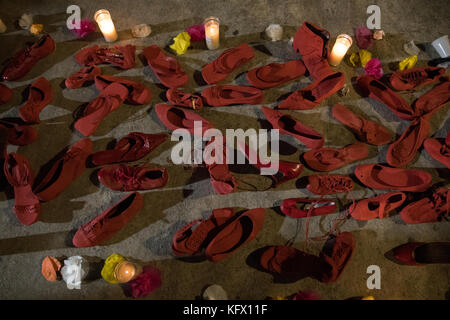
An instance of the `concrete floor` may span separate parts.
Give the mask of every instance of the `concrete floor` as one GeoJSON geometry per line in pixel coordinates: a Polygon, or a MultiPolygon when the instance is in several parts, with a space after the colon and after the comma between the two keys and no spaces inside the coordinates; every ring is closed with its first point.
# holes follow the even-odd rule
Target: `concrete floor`
{"type": "MultiPolygon", "coordinates": [[[[276,283],[271,275],[259,271],[246,264],[247,257],[259,247],[284,244],[298,232],[294,247],[303,248],[305,221],[292,219],[276,213],[281,199],[311,195],[293,180],[269,191],[254,191],[241,184],[238,192],[224,196],[215,195],[204,168],[193,168],[173,165],[170,161],[170,151],[174,143],[167,141],[144,159],[150,159],[152,164],[165,166],[170,174],[166,188],[144,192],[145,204],[139,215],[106,245],[83,249],[71,247],[71,239],[76,229],[122,197],[121,192],[113,192],[92,182],[96,169],[89,169],[55,200],[44,204],[40,222],[27,227],[20,224],[12,211],[14,200],[4,193],[0,193],[0,299],[126,299],[122,288],[99,279],[83,284],[81,290],[68,290],[64,282],[49,283],[40,275],[40,264],[45,255],[60,256],[81,255],[100,262],[112,253],[118,253],[144,262],[163,270],[163,283],[160,289],[149,295],[147,299],[195,299],[207,284],[221,284],[231,299],[262,299],[268,296],[285,296],[300,290],[316,290],[324,299],[346,299],[351,297],[372,295],[377,299],[449,299],[450,269],[447,265],[431,265],[423,267],[400,266],[387,259],[385,253],[396,246],[409,241],[450,241],[449,222],[418,225],[405,225],[398,216],[364,223],[349,219],[340,231],[351,231],[356,238],[357,247],[353,257],[339,281],[331,284],[323,284],[309,278],[292,283],[276,283]],[[184,223],[209,214],[211,209],[227,206],[253,208],[260,207],[267,208],[265,224],[257,238],[222,262],[189,263],[174,259],[169,248],[173,234],[184,223]],[[379,265],[382,273],[381,290],[369,290],[366,285],[368,265],[379,265]]],[[[206,16],[215,15],[221,18],[221,49],[211,52],[199,44],[177,59],[191,78],[186,90],[201,91],[193,79],[194,71],[216,58],[222,50],[247,42],[255,48],[255,58],[230,76],[230,83],[247,84],[243,71],[275,61],[279,62],[298,58],[287,42],[303,21],[308,20],[330,31],[333,39],[340,33],[354,34],[354,28],[365,24],[367,18],[366,9],[374,1],[322,1],[209,0],[183,1],[168,0],[100,1],[4,1],[0,2],[1,16],[9,30],[0,36],[0,59],[4,60],[33,38],[25,31],[14,29],[13,22],[24,12],[33,13],[36,23],[42,23],[57,43],[56,53],[41,61],[22,81],[7,83],[16,93],[10,103],[0,106],[1,117],[18,116],[17,107],[23,103],[21,92],[37,77],[44,76],[51,82],[55,95],[53,102],[41,114],[42,123],[35,126],[39,134],[38,140],[31,145],[23,147],[9,146],[8,152],[16,151],[28,157],[36,172],[62,149],[80,139],[80,135],[70,128],[75,109],[99,95],[94,86],[75,90],[64,89],[61,84],[66,77],[80,68],[73,56],[79,49],[96,44],[106,45],[99,32],[84,39],[77,39],[65,29],[66,9],[69,4],[80,4],[83,17],[90,17],[99,8],[109,8],[119,33],[119,44],[135,44],[138,51],[151,44],[166,46],[171,38],[191,25],[201,23],[206,16]],[[285,28],[284,41],[271,42],[262,38],[261,33],[269,23],[279,23],[285,28]],[[146,39],[132,39],[130,29],[134,24],[151,24],[152,34],[146,39]]],[[[450,4],[447,0],[435,1],[379,1],[382,28],[386,33],[385,39],[377,42],[371,50],[382,62],[385,73],[390,73],[393,65],[407,56],[402,49],[403,43],[413,39],[427,48],[430,41],[444,34],[449,34],[450,4]]],[[[326,146],[343,146],[355,141],[354,136],[330,116],[331,107],[336,103],[344,104],[356,112],[376,118],[395,133],[401,134],[409,123],[397,119],[385,106],[371,99],[361,98],[353,88],[352,79],[363,71],[343,63],[336,69],[345,72],[350,91],[347,97],[332,96],[315,109],[307,111],[287,111],[326,136],[326,146]]],[[[166,131],[155,115],[153,105],[162,101],[160,96],[165,90],[159,86],[150,69],[137,59],[136,68],[125,71],[102,65],[103,73],[127,77],[140,81],[149,87],[153,94],[152,103],[142,106],[124,105],[105,119],[93,137],[95,152],[104,149],[108,143],[133,131],[152,133],[166,131]]],[[[219,108],[206,108],[198,112],[221,130],[228,128],[261,128],[259,120],[264,118],[259,106],[234,106],[219,108]]],[[[422,150],[410,167],[424,168],[433,175],[433,181],[448,183],[449,172],[422,150]]],[[[307,85],[312,80],[304,76],[299,80],[265,91],[264,105],[276,107],[279,96],[307,85]]],[[[431,130],[438,137],[444,137],[450,125],[448,105],[434,115],[431,122],[431,130]]],[[[305,148],[289,137],[283,136],[282,160],[297,161],[305,148]]],[[[335,214],[311,219],[311,236],[323,235],[336,217],[345,214],[343,210],[335,214]]],[[[267,189],[267,179],[254,174],[237,173],[238,180],[251,182],[261,190],[267,189]]],[[[387,146],[370,148],[370,157],[360,163],[384,162],[387,146]]],[[[356,199],[374,196],[374,191],[356,184],[354,194],[356,199]]],[[[423,65],[436,54],[429,50],[420,52],[418,66],[423,65]]],[[[413,93],[402,95],[410,102],[433,86],[427,86],[413,93]]],[[[317,255],[324,243],[312,242],[308,250],[317,255]]],[[[354,163],[335,172],[349,175],[355,169],[354,163]]],[[[305,168],[302,177],[314,173],[305,168]]],[[[350,52],[358,51],[354,44],[350,52]]],[[[341,197],[344,204],[350,201],[341,197]]]]}

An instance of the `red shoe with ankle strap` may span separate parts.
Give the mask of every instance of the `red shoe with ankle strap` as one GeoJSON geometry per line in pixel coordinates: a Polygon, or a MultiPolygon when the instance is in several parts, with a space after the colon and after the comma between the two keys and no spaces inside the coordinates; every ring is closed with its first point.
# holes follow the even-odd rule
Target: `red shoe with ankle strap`
{"type": "Polygon", "coordinates": [[[52,101],[54,95],[49,81],[42,77],[41,77],[34,81],[29,88],[29,93],[28,98],[26,102],[23,106],[19,108],[19,114],[22,120],[28,123],[36,124],[40,123],[39,113],[52,101]]]}
{"type": "Polygon", "coordinates": [[[264,92],[260,89],[248,86],[226,85],[218,85],[204,89],[201,94],[204,100],[208,105],[213,106],[222,106],[242,104],[261,104],[264,98],[264,92]]]}
{"type": "Polygon", "coordinates": [[[147,87],[140,83],[130,80],[123,78],[113,76],[103,75],[99,75],[95,77],[95,84],[98,90],[102,91],[112,83],[118,83],[124,86],[128,89],[128,94],[125,101],[130,104],[136,104],[140,105],[145,104],[149,102],[152,96],[150,91],[147,87]]]}
{"type": "Polygon", "coordinates": [[[79,64],[87,66],[108,63],[118,67],[122,69],[132,69],[135,65],[135,54],[136,48],[134,45],[116,46],[109,48],[101,48],[97,45],[82,49],[75,55],[75,59],[79,64]]]}
{"type": "Polygon", "coordinates": [[[227,162],[226,148],[227,148],[225,140],[223,142],[223,146],[212,147],[215,142],[214,138],[206,144],[205,151],[206,156],[205,160],[206,166],[210,175],[211,184],[218,195],[219,194],[227,194],[231,193],[235,191],[237,187],[237,182],[233,174],[229,170],[227,162]],[[215,153],[216,149],[221,149],[221,147],[223,151],[222,155],[219,155],[217,159],[215,153]],[[210,154],[206,151],[212,148],[210,154]],[[220,156],[222,157],[220,161],[220,156]]]}
{"type": "Polygon", "coordinates": [[[449,211],[450,213],[450,190],[447,188],[441,188],[437,190],[419,200],[411,203],[404,208],[400,213],[400,215],[403,221],[409,224],[415,224],[437,222],[447,220],[450,218],[449,211]]]}
{"type": "Polygon", "coordinates": [[[266,89],[275,87],[300,77],[306,73],[306,69],[304,64],[302,60],[294,60],[283,63],[271,63],[267,65],[249,70],[246,74],[246,77],[249,83],[254,87],[261,89],[266,89]]]}
{"type": "Polygon", "coordinates": [[[430,67],[420,68],[416,67],[418,68],[413,68],[395,72],[390,76],[389,80],[392,87],[396,90],[412,90],[417,87],[423,85],[428,84],[439,81],[445,72],[445,68],[437,67],[430,67]]]}
{"type": "Polygon", "coordinates": [[[41,206],[38,197],[32,192],[32,186],[34,177],[30,163],[25,157],[15,153],[11,153],[6,156],[4,163],[4,173],[7,180],[14,189],[14,197],[15,199],[14,212],[17,216],[20,222],[25,225],[31,225],[37,221],[41,212],[41,206]]]}
{"type": "Polygon", "coordinates": [[[380,219],[388,217],[390,212],[401,206],[406,200],[406,195],[402,192],[389,192],[384,194],[373,197],[368,199],[364,199],[359,201],[354,205],[350,207],[349,212],[354,219],[361,220],[369,220],[377,218],[381,218],[380,219]]]}
{"type": "Polygon", "coordinates": [[[322,195],[327,195],[332,194],[352,191],[353,187],[353,181],[350,177],[339,175],[312,175],[307,177],[309,183],[306,188],[311,192],[315,194],[322,195]]]}
{"type": "Polygon", "coordinates": [[[76,233],[72,241],[75,247],[80,248],[90,247],[100,245],[107,241],[117,233],[136,216],[143,206],[143,196],[136,192],[134,192],[127,195],[118,202],[87,223],[81,226],[76,233]]]}
{"type": "MultiPolygon", "coordinates": [[[[442,143],[438,140],[434,138],[430,138],[425,140],[423,144],[425,149],[430,156],[436,160],[443,164],[448,168],[450,169],[450,146],[446,142],[442,142],[442,143]]],[[[447,141],[449,136],[450,138],[450,132],[447,136],[447,141]]]]}
{"type": "Polygon", "coordinates": [[[279,104],[278,108],[283,109],[296,109],[303,110],[312,109],[320,104],[324,100],[341,89],[345,84],[346,81],[345,76],[342,72],[336,72],[315,81],[305,88],[295,91],[279,104]]]}
{"type": "Polygon", "coordinates": [[[319,171],[326,172],[335,170],[355,161],[364,159],[368,157],[368,148],[366,144],[358,142],[355,143],[342,148],[323,148],[311,150],[303,154],[303,157],[308,166],[314,170],[319,171]]]}
{"type": "Polygon", "coordinates": [[[310,128],[303,124],[299,121],[291,117],[290,115],[284,114],[276,110],[271,109],[267,107],[263,106],[262,109],[267,120],[270,122],[274,129],[280,130],[280,133],[290,135],[302,142],[306,146],[313,149],[319,148],[323,146],[324,140],[323,136],[318,132],[310,128]]]}
{"type": "Polygon", "coordinates": [[[234,70],[253,58],[254,56],[254,51],[248,44],[244,43],[235,48],[231,48],[226,50],[216,59],[203,67],[201,72],[202,76],[206,83],[211,84],[215,84],[228,77],[229,74],[234,70]]]}
{"type": "Polygon", "coordinates": [[[68,77],[65,81],[65,86],[68,88],[73,89],[80,88],[86,83],[90,81],[93,81],[96,76],[101,74],[101,69],[95,65],[91,65],[91,66],[83,68],[77,72],[76,72],[68,77]]]}
{"type": "Polygon", "coordinates": [[[0,84],[0,105],[3,104],[7,103],[12,97],[13,96],[13,92],[10,88],[5,85],[1,83],[0,84]]]}
{"type": "Polygon", "coordinates": [[[204,108],[203,107],[203,100],[201,96],[199,95],[194,94],[186,93],[180,90],[174,88],[170,88],[172,89],[167,90],[166,95],[167,98],[170,103],[176,106],[184,107],[189,108],[196,110],[204,108]]]}
{"type": "Polygon", "coordinates": [[[21,125],[15,122],[4,119],[0,119],[0,127],[4,127],[8,131],[8,135],[7,142],[14,145],[23,146],[28,145],[34,142],[37,138],[38,134],[35,128],[30,125],[21,125]]]}
{"type": "Polygon", "coordinates": [[[428,264],[450,264],[450,242],[436,242],[430,243],[414,242],[410,242],[397,247],[392,250],[395,258],[398,262],[404,265],[418,266],[422,266],[428,264]]]}
{"type": "Polygon", "coordinates": [[[331,244],[327,241],[324,246],[319,256],[319,258],[325,262],[329,266],[328,270],[321,275],[320,281],[326,283],[335,282],[339,279],[345,268],[348,264],[351,258],[356,246],[356,242],[353,235],[349,232],[342,232],[333,239],[331,244]]]}
{"type": "Polygon", "coordinates": [[[413,107],[417,115],[420,116],[429,118],[448,102],[450,101],[450,81],[446,81],[436,86],[421,96],[413,102],[413,107]]]}
{"type": "Polygon", "coordinates": [[[86,170],[86,159],[92,152],[93,143],[89,138],[85,138],[72,145],[65,153],[54,162],[50,170],[48,171],[43,179],[33,190],[41,201],[47,202],[54,199],[60,194],[86,170]]]}
{"type": "Polygon", "coordinates": [[[297,198],[289,198],[282,201],[280,209],[285,215],[295,218],[304,218],[314,216],[318,216],[330,214],[334,212],[336,208],[336,203],[330,199],[319,199],[297,198]]]}
{"type": "Polygon", "coordinates": [[[207,130],[213,127],[211,123],[197,114],[191,111],[186,110],[169,105],[163,104],[156,104],[155,109],[156,113],[161,122],[171,131],[178,129],[184,129],[188,130],[191,134],[195,134],[194,131],[194,122],[201,122],[202,128],[201,135],[207,130]]]}

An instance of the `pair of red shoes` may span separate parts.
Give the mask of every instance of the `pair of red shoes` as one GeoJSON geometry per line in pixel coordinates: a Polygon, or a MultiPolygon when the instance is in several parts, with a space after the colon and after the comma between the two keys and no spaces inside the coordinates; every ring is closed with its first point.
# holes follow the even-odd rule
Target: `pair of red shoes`
{"type": "Polygon", "coordinates": [[[449,131],[446,138],[444,142],[442,142],[434,138],[429,138],[424,141],[424,147],[425,149],[431,157],[443,164],[450,169],[450,131],[449,131]]]}
{"type": "Polygon", "coordinates": [[[0,105],[3,104],[7,103],[12,97],[13,96],[13,92],[10,88],[5,85],[1,83],[0,84],[0,105]]]}
{"type": "Polygon", "coordinates": [[[132,45],[119,46],[117,45],[112,48],[106,48],[97,46],[99,45],[94,45],[94,46],[82,49],[75,56],[75,60],[80,64],[86,66],[96,65],[106,63],[111,64],[118,67],[122,69],[132,69],[135,65],[135,55],[136,47],[132,45]]]}
{"type": "Polygon", "coordinates": [[[450,242],[434,242],[430,243],[416,242],[411,242],[399,246],[393,249],[392,252],[396,261],[397,262],[403,265],[418,266],[423,266],[429,264],[450,264],[450,242]]]}
{"type": "Polygon", "coordinates": [[[196,220],[189,223],[175,233],[172,243],[172,250],[175,256],[190,257],[204,257],[213,262],[217,262],[226,258],[238,249],[252,240],[256,237],[262,228],[265,216],[265,210],[260,208],[238,211],[233,208],[213,209],[210,216],[207,220],[202,219],[196,220]]]}
{"type": "Polygon", "coordinates": [[[37,138],[38,134],[35,128],[30,125],[20,124],[14,119],[0,119],[0,127],[4,128],[7,132],[7,143],[14,145],[21,146],[29,145],[34,142],[37,138]]]}
{"type": "Polygon", "coordinates": [[[40,123],[40,118],[39,116],[41,112],[53,99],[54,94],[51,85],[49,81],[42,77],[40,77],[32,83],[29,87],[28,97],[25,104],[19,108],[19,114],[21,119],[27,123],[34,124],[40,123]]]}

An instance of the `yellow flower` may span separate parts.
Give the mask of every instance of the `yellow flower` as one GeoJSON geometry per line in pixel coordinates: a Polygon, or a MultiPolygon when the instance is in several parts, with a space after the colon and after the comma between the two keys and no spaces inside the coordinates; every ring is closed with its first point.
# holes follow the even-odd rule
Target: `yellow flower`
{"type": "Polygon", "coordinates": [[[30,28],[30,32],[35,35],[36,35],[40,34],[43,30],[43,24],[32,24],[30,28]]]}
{"type": "Polygon", "coordinates": [[[126,259],[122,256],[118,254],[111,254],[106,260],[101,272],[101,276],[102,276],[104,280],[111,284],[116,284],[119,282],[115,279],[114,274],[114,270],[117,264],[125,260],[126,259]]]}
{"type": "Polygon", "coordinates": [[[360,300],[374,300],[376,299],[372,296],[366,296],[368,297],[364,297],[360,300]]]}
{"type": "Polygon", "coordinates": [[[399,69],[400,71],[412,68],[413,67],[414,67],[417,62],[418,58],[417,55],[413,55],[405,59],[400,62],[399,63],[399,69]]]}
{"type": "Polygon", "coordinates": [[[359,55],[361,66],[364,67],[366,66],[367,62],[371,60],[372,58],[372,53],[370,51],[363,49],[362,49],[359,51],[359,55]]]}
{"type": "Polygon", "coordinates": [[[360,57],[359,59],[359,54],[355,52],[353,53],[352,53],[349,59],[350,62],[353,67],[356,67],[359,63],[360,57]]]}
{"type": "Polygon", "coordinates": [[[174,50],[178,55],[185,54],[187,50],[190,45],[190,39],[191,39],[190,35],[186,32],[183,32],[179,34],[174,38],[173,37],[174,43],[169,47],[174,50]]]}

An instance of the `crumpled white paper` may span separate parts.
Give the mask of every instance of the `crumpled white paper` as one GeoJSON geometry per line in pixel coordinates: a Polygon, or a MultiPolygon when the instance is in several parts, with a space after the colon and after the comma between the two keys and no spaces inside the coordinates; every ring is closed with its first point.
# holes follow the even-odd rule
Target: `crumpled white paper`
{"type": "Polygon", "coordinates": [[[25,13],[21,16],[21,17],[18,22],[19,26],[23,29],[29,29],[33,23],[33,17],[31,14],[25,13]]]}
{"type": "Polygon", "coordinates": [[[64,265],[61,269],[61,274],[63,279],[66,283],[68,289],[81,289],[81,283],[84,276],[85,272],[82,268],[83,257],[79,256],[72,256],[65,260],[64,261],[64,265]]]}
{"type": "Polygon", "coordinates": [[[273,41],[278,41],[282,39],[283,33],[283,28],[278,24],[271,24],[266,28],[265,32],[268,38],[272,40],[273,41]]]}
{"type": "Polygon", "coordinates": [[[203,298],[206,300],[228,300],[228,297],[226,291],[219,285],[215,284],[210,286],[204,291],[203,296],[203,298]]]}

